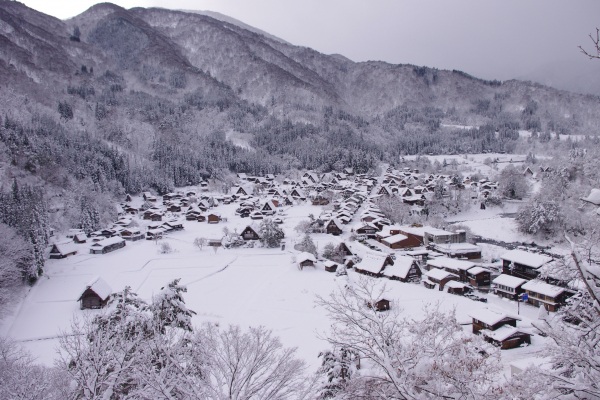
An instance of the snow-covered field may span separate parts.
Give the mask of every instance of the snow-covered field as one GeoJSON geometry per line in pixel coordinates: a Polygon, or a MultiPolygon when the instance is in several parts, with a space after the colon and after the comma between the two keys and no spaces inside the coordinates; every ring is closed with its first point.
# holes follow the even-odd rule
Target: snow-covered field
{"type": "MultiPolygon", "coordinates": [[[[125,248],[103,255],[89,255],[89,244],[78,244],[79,254],[60,260],[48,260],[46,273],[15,308],[0,324],[0,335],[6,335],[20,342],[45,364],[50,365],[55,361],[59,335],[69,332],[72,320],[101,311],[80,310],[77,300],[88,282],[96,276],[101,276],[117,292],[129,285],[143,299],[149,301],[159,289],[173,279],[179,278],[188,289],[185,299],[189,308],[197,312],[193,320],[196,325],[209,321],[225,324],[238,324],[244,327],[263,325],[273,330],[286,346],[297,347],[299,356],[307,361],[313,371],[319,364],[318,355],[328,344],[322,339],[331,324],[324,312],[316,303],[317,296],[325,297],[338,287],[363,277],[351,270],[346,278],[324,271],[322,264],[300,271],[294,264],[296,252],[293,246],[300,238],[293,228],[310,214],[319,215],[324,208],[306,203],[283,208],[281,215],[286,236],[286,249],[245,248],[231,249],[206,247],[199,249],[193,245],[194,238],[222,238],[224,226],[230,231],[241,232],[248,224],[261,222],[235,216],[237,203],[211,209],[228,220],[217,225],[185,220],[183,231],[171,233],[164,239],[175,251],[169,254],[159,254],[160,242],[148,241],[128,242],[125,248]]],[[[513,314],[517,312],[517,304],[487,293],[488,303],[477,302],[467,298],[427,289],[421,285],[391,281],[381,278],[379,283],[386,284],[393,307],[404,309],[402,315],[411,318],[419,318],[425,305],[435,303],[445,310],[455,309],[457,317],[467,330],[471,330],[469,312],[485,307],[513,314]]],[[[454,217],[452,221],[469,227],[474,234],[497,240],[512,242],[524,239],[517,231],[514,219],[499,215],[515,213],[518,204],[508,203],[502,208],[475,209],[454,217]]],[[[514,360],[528,358],[540,349],[544,339],[534,334],[531,346],[502,352],[505,367],[514,360]]],[[[538,309],[522,303],[519,327],[528,329],[538,315],[538,309]]],[[[320,250],[329,242],[337,243],[349,236],[347,231],[341,238],[318,233],[312,237],[320,250]]],[[[484,168],[483,160],[493,155],[485,154],[466,159],[471,168],[484,168]]],[[[494,246],[483,246],[486,260],[497,257],[503,250],[494,246]]],[[[148,222],[135,218],[143,231],[148,222]]],[[[358,251],[369,251],[366,247],[356,243],[358,251]]],[[[448,160],[452,157],[465,161],[461,156],[444,156],[448,160]]]]}

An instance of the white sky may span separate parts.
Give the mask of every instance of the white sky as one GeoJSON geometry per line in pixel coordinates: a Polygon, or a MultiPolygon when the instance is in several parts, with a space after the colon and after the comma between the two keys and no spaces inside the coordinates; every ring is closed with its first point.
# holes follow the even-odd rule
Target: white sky
{"type": "MultiPolygon", "coordinates": [[[[591,43],[588,36],[600,23],[600,0],[339,0],[115,0],[114,3],[126,8],[138,6],[193,10],[208,10],[222,13],[279,37],[295,45],[307,46],[327,54],[338,53],[356,61],[381,60],[393,63],[407,63],[447,69],[459,69],[479,77],[491,79],[530,78],[542,73],[559,75],[553,79],[569,80],[583,69],[594,68],[600,77],[600,62],[589,61],[579,51],[577,46],[591,43]]],[[[30,7],[63,19],[79,14],[99,1],[87,0],[20,0],[30,7]]]]}

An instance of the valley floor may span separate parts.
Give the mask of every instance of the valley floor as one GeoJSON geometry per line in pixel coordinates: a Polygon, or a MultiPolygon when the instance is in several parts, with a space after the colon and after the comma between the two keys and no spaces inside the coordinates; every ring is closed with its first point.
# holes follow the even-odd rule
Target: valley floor
{"type": "MultiPolygon", "coordinates": [[[[179,278],[188,289],[185,298],[188,307],[198,313],[193,319],[194,325],[206,322],[252,326],[263,325],[273,330],[286,346],[298,347],[298,355],[306,361],[313,371],[319,366],[318,353],[328,346],[322,338],[326,333],[330,324],[322,309],[315,304],[316,296],[327,297],[332,290],[350,280],[365,279],[351,270],[348,277],[338,277],[324,270],[321,264],[300,271],[295,264],[293,245],[295,234],[293,228],[310,213],[318,214],[320,207],[303,205],[287,208],[284,226],[287,239],[286,250],[258,248],[229,249],[205,247],[201,250],[193,245],[194,237],[221,237],[224,225],[239,232],[251,221],[234,216],[236,205],[219,206],[222,215],[228,217],[228,223],[213,225],[195,222],[186,222],[184,231],[173,233],[163,240],[169,242],[175,251],[170,254],[159,254],[158,242],[144,240],[127,244],[126,248],[104,255],[88,255],[88,244],[80,244],[80,254],[61,260],[49,260],[45,276],[32,288],[15,312],[4,320],[1,333],[17,340],[35,355],[43,364],[52,365],[57,356],[58,336],[69,332],[72,320],[84,318],[101,311],[80,310],[77,300],[86,284],[94,277],[100,275],[116,292],[128,285],[144,299],[149,301],[160,288],[173,279],[179,278]]],[[[393,306],[403,309],[402,315],[411,318],[419,318],[425,305],[434,303],[448,312],[455,308],[458,320],[470,331],[470,312],[484,307],[517,314],[517,304],[489,294],[488,303],[484,304],[462,297],[427,289],[421,285],[380,279],[380,284],[386,284],[393,306]]],[[[534,334],[531,346],[502,352],[503,360],[506,366],[512,361],[530,357],[539,350],[544,338],[534,334]]],[[[521,328],[531,328],[531,322],[537,319],[538,309],[521,304],[521,328]]],[[[330,241],[335,243],[343,239],[318,233],[313,237],[320,248],[330,241]]],[[[356,244],[355,249],[369,251],[366,247],[356,244]]]]}
{"type": "MultiPolygon", "coordinates": [[[[324,209],[305,202],[281,209],[279,214],[284,221],[285,249],[247,248],[230,249],[205,247],[199,250],[193,243],[195,238],[222,238],[224,226],[231,232],[240,232],[249,224],[258,225],[259,221],[241,218],[234,213],[239,204],[220,205],[215,209],[226,221],[215,225],[185,220],[183,231],[171,233],[161,242],[168,242],[174,251],[169,254],[160,254],[160,241],[128,242],[125,248],[103,255],[89,255],[89,243],[77,245],[79,254],[60,260],[48,260],[44,275],[0,325],[0,334],[16,339],[43,364],[52,365],[57,358],[58,336],[71,331],[71,321],[88,317],[102,311],[80,310],[77,300],[88,282],[99,275],[117,292],[128,286],[143,299],[148,301],[163,286],[177,277],[189,289],[184,298],[189,308],[197,312],[192,323],[238,324],[243,327],[264,325],[280,337],[284,345],[298,348],[298,356],[307,361],[311,370],[316,370],[319,364],[318,353],[329,346],[323,339],[331,325],[324,311],[316,303],[317,296],[327,297],[336,288],[360,279],[370,279],[349,270],[347,277],[337,277],[332,273],[326,272],[320,262],[314,268],[297,269],[294,246],[302,237],[293,229],[310,214],[318,216],[324,209]]],[[[386,285],[393,307],[402,309],[402,317],[419,319],[425,305],[434,304],[450,313],[453,309],[465,330],[471,330],[470,312],[486,308],[517,315],[517,303],[489,294],[480,294],[488,299],[487,303],[476,302],[467,298],[425,288],[420,284],[403,283],[380,278],[377,283],[386,285]]],[[[503,206],[481,210],[475,207],[448,220],[470,228],[473,234],[496,241],[521,242],[528,238],[517,232],[514,216],[519,203],[507,203],[503,206]]],[[[507,375],[512,361],[526,362],[541,350],[544,340],[531,325],[538,319],[538,309],[521,303],[519,327],[533,333],[531,346],[501,352],[507,375]]],[[[350,227],[358,221],[359,209],[344,234],[338,237],[314,233],[313,238],[320,252],[325,245],[348,239],[350,227]]],[[[478,155],[462,161],[462,169],[489,172],[482,160],[491,155],[478,155]]],[[[497,258],[505,249],[493,244],[483,244],[484,262],[497,258]]],[[[356,241],[353,249],[358,253],[371,251],[356,241]]],[[[144,232],[147,222],[135,217],[144,232]]],[[[500,155],[508,160],[518,156],[500,155]]],[[[141,204],[141,198],[135,198],[134,202],[141,204]]]]}

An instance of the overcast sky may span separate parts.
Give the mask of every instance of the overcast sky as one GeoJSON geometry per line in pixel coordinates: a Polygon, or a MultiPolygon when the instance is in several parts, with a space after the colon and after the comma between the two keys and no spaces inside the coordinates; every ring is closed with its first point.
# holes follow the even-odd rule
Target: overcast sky
{"type": "MultiPolygon", "coordinates": [[[[295,45],[307,46],[326,54],[339,53],[355,61],[381,60],[393,63],[407,63],[447,69],[459,69],[482,78],[503,80],[514,78],[534,79],[558,86],[579,85],[583,90],[597,81],[600,92],[600,61],[589,61],[578,50],[577,45],[587,46],[591,43],[588,36],[600,23],[600,0],[322,0],[116,0],[112,2],[127,8],[138,6],[193,10],[208,10],[222,13],[281,38],[295,45]]],[[[20,0],[30,7],[63,19],[79,14],[99,1],[87,0],[20,0]]]]}

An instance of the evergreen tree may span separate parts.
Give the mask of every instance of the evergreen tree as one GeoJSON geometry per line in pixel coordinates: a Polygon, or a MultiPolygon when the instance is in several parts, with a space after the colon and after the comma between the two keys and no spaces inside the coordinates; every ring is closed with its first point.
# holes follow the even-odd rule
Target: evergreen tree
{"type": "Polygon", "coordinates": [[[281,241],[285,236],[283,230],[270,218],[264,218],[259,227],[259,234],[261,243],[266,247],[274,248],[279,246],[281,241]]]}
{"type": "Polygon", "coordinates": [[[316,246],[310,235],[307,233],[302,239],[300,243],[299,243],[295,246],[296,250],[297,250],[310,253],[316,256],[318,255],[316,246]]]}
{"type": "Polygon", "coordinates": [[[322,361],[321,367],[318,369],[317,374],[323,375],[323,382],[318,395],[318,399],[326,399],[335,398],[337,393],[343,391],[348,382],[356,372],[356,366],[360,357],[356,351],[343,348],[337,348],[333,350],[327,350],[318,354],[322,361]]]}
{"type": "Polygon", "coordinates": [[[160,292],[153,299],[150,309],[154,317],[154,325],[158,328],[159,332],[164,333],[166,325],[186,330],[192,332],[191,317],[197,313],[188,309],[183,298],[183,293],[187,292],[187,288],[179,283],[181,279],[175,279],[169,283],[166,287],[161,288],[160,292]]]}

